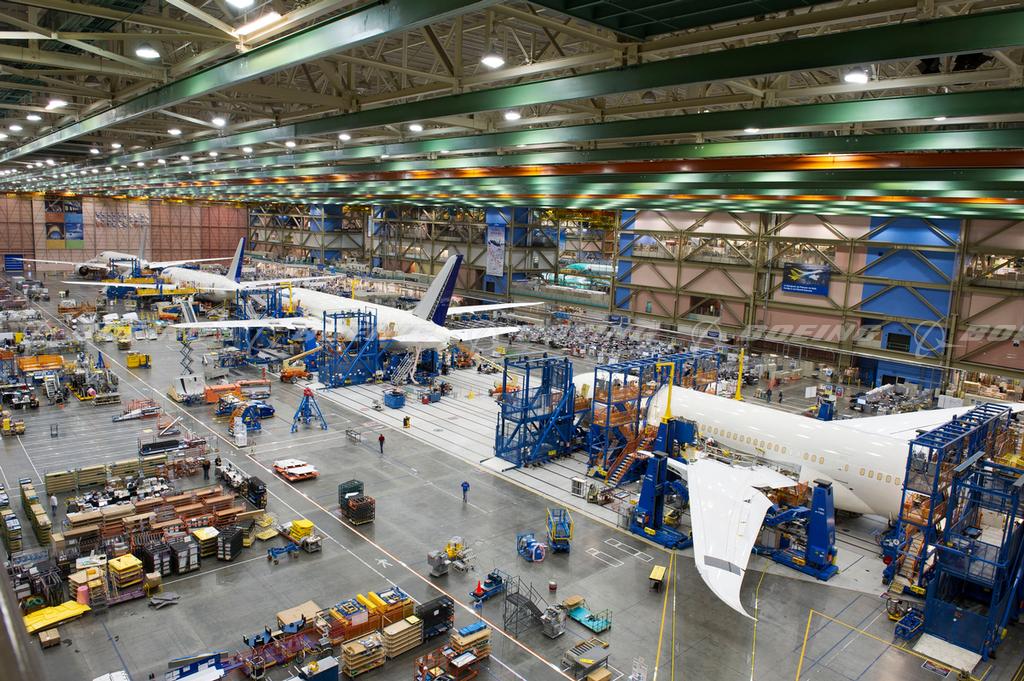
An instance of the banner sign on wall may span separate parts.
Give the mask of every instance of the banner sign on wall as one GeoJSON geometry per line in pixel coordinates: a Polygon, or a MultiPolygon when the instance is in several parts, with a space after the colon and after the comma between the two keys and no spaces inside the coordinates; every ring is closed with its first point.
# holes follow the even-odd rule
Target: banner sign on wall
{"type": "Polygon", "coordinates": [[[46,248],[61,250],[84,250],[84,221],[81,199],[61,197],[48,197],[44,198],[46,248]]]}
{"type": "Polygon", "coordinates": [[[815,265],[792,263],[784,263],[783,278],[781,286],[781,291],[821,296],[827,296],[830,282],[830,269],[828,265],[815,265]]]}
{"type": "Polygon", "coordinates": [[[504,275],[505,247],[505,225],[488,225],[487,230],[487,247],[486,274],[492,276],[500,276],[504,275]]]}

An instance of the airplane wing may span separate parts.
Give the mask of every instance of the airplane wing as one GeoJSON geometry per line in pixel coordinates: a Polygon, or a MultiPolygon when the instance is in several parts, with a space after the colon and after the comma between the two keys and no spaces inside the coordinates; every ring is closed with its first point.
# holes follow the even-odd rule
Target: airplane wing
{"type": "MultiPolygon", "coordinates": [[[[749,617],[740,600],[741,587],[752,549],[762,526],[766,512],[771,508],[772,502],[758,488],[781,488],[796,485],[795,481],[773,470],[763,467],[746,468],[729,465],[714,459],[702,458],[685,465],[689,495],[695,563],[702,578],[715,595],[735,611],[749,617]]],[[[669,466],[676,470],[676,462],[672,461],[669,466]]]]}
{"type": "Polygon", "coordinates": [[[459,341],[468,341],[508,334],[519,332],[520,327],[514,326],[509,327],[491,327],[479,328],[457,329],[447,329],[448,333],[459,341]]]}
{"type": "Polygon", "coordinates": [[[52,264],[60,264],[78,266],[90,266],[94,265],[98,268],[106,268],[106,266],[100,263],[74,262],[69,261],[49,260],[43,259],[21,258],[25,262],[34,262],[52,264]]]}
{"type": "Polygon", "coordinates": [[[225,329],[248,328],[276,328],[294,330],[317,328],[322,328],[323,320],[310,317],[284,317],[282,318],[264,318],[240,320],[231,320],[196,322],[187,322],[172,324],[172,328],[197,329],[225,329]]]}
{"type": "Polygon", "coordinates": [[[527,303],[504,303],[464,306],[448,307],[447,316],[466,314],[470,314],[508,309],[522,307],[535,306],[543,304],[542,302],[531,302],[527,303]]]}
{"type": "MultiPolygon", "coordinates": [[[[132,288],[139,290],[149,290],[162,288],[167,289],[173,289],[181,287],[189,287],[190,285],[184,282],[178,284],[165,282],[161,283],[136,283],[114,282],[98,282],[77,280],[75,281],[62,281],[63,284],[84,286],[107,287],[132,288]]],[[[234,291],[237,289],[224,287],[217,287],[206,285],[196,286],[205,291],[234,291]]]]}
{"type": "MultiPolygon", "coordinates": [[[[836,426],[846,429],[851,429],[870,434],[885,435],[910,440],[917,436],[918,432],[931,430],[940,426],[959,416],[971,411],[972,406],[959,407],[886,415],[864,417],[831,422],[836,426]]],[[[1024,403],[1007,403],[1014,413],[1024,411],[1024,403]]]]}
{"type": "Polygon", "coordinates": [[[196,258],[171,261],[163,261],[155,262],[151,261],[147,264],[150,269],[163,269],[168,267],[179,266],[194,263],[208,262],[229,261],[233,258],[230,257],[225,257],[221,258],[196,258]]]}

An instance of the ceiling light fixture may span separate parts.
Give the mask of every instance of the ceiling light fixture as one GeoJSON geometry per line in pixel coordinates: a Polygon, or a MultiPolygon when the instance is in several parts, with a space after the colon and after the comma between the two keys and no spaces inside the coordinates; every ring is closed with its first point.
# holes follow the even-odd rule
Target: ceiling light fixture
{"type": "Polygon", "coordinates": [[[242,148],[242,152],[245,154],[250,154],[253,152],[253,148],[250,146],[246,146],[242,148]]]}
{"type": "Polygon", "coordinates": [[[521,119],[521,114],[517,111],[511,110],[504,113],[504,120],[511,122],[516,121],[521,119]]]}
{"type": "Polygon", "coordinates": [[[45,163],[49,166],[53,166],[56,165],[55,161],[52,159],[46,159],[45,163]]]}
{"type": "Polygon", "coordinates": [[[744,129],[744,133],[752,134],[760,132],[760,128],[754,127],[748,127],[744,129]]]}
{"type": "Polygon", "coordinates": [[[216,151],[211,151],[207,154],[210,158],[214,158],[218,157],[219,153],[216,151]]]}
{"type": "Polygon", "coordinates": [[[26,119],[31,122],[37,122],[43,119],[40,115],[33,113],[26,115],[26,119]]]}
{"type": "Polygon", "coordinates": [[[148,43],[141,43],[136,47],[135,52],[137,57],[150,60],[157,59],[161,56],[159,51],[155,47],[148,43]]]}
{"type": "Polygon", "coordinates": [[[167,131],[171,136],[179,136],[183,133],[180,129],[176,128],[172,128],[167,131]]]}
{"type": "Polygon", "coordinates": [[[19,132],[23,130],[22,126],[18,124],[12,124],[8,126],[11,131],[15,132],[19,132]]]}
{"type": "Polygon", "coordinates": [[[282,18],[281,14],[276,11],[272,11],[236,29],[235,34],[239,36],[245,36],[251,34],[269,26],[276,22],[282,18]]]}
{"type": "Polygon", "coordinates": [[[947,120],[947,116],[938,116],[933,118],[933,121],[940,122],[947,120]]]}
{"type": "Polygon", "coordinates": [[[45,109],[49,111],[67,106],[68,102],[64,100],[57,98],[51,98],[46,105],[45,109]]]}
{"type": "Polygon", "coordinates": [[[110,146],[114,149],[118,149],[122,148],[122,144],[118,142],[112,142],[110,146]]]}
{"type": "Polygon", "coordinates": [[[294,148],[296,146],[296,142],[292,140],[289,140],[285,142],[285,146],[290,149],[290,148],[294,148]]]}
{"type": "Polygon", "coordinates": [[[216,116],[211,119],[212,125],[219,128],[226,126],[226,119],[220,116],[216,116]]]}
{"type": "Polygon", "coordinates": [[[162,159],[158,159],[157,162],[159,165],[163,165],[166,164],[166,160],[161,158],[162,159]]]}
{"type": "Polygon", "coordinates": [[[422,132],[424,129],[424,125],[417,123],[413,123],[408,126],[409,130],[413,132],[422,132]]]}
{"type": "Polygon", "coordinates": [[[228,4],[238,9],[245,9],[250,7],[254,5],[255,0],[227,0],[228,4]]]}
{"type": "Polygon", "coordinates": [[[181,161],[186,162],[190,160],[190,157],[187,155],[181,155],[179,158],[181,161]]]}
{"type": "Polygon", "coordinates": [[[90,154],[95,155],[99,154],[100,150],[98,148],[92,147],[94,148],[90,148],[90,154]]]}
{"type": "Polygon", "coordinates": [[[845,83],[854,84],[866,84],[869,80],[869,76],[866,70],[860,69],[855,69],[846,73],[843,78],[845,83]]]}
{"type": "Polygon", "coordinates": [[[338,135],[338,139],[342,141],[347,141],[351,140],[351,135],[347,133],[342,133],[338,135]]]}
{"type": "Polygon", "coordinates": [[[142,161],[138,161],[136,164],[137,167],[145,167],[145,163],[142,161]]]}

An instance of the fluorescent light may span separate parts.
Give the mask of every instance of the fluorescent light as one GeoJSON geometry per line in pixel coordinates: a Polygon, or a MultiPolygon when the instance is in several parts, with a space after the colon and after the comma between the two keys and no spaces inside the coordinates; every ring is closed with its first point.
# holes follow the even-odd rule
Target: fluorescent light
{"type": "Polygon", "coordinates": [[[245,154],[250,154],[253,152],[253,148],[250,146],[246,146],[242,148],[242,152],[245,154]]]}
{"type": "Polygon", "coordinates": [[[347,133],[342,133],[338,135],[339,140],[343,141],[347,141],[351,140],[351,135],[347,133]]]}
{"type": "Polygon", "coordinates": [[[157,59],[161,56],[159,51],[154,48],[150,43],[142,43],[136,47],[135,55],[143,59],[157,59]]]}
{"type": "Polygon", "coordinates": [[[112,142],[110,146],[114,149],[118,149],[122,148],[122,144],[118,142],[112,142]]]}
{"type": "Polygon", "coordinates": [[[846,73],[844,76],[844,82],[852,84],[865,84],[869,81],[869,76],[867,72],[861,69],[856,69],[846,73]]]}
{"type": "Polygon", "coordinates": [[[226,119],[220,116],[216,116],[211,119],[212,124],[217,127],[224,127],[226,124],[226,119]]]}
{"type": "Polygon", "coordinates": [[[187,155],[182,155],[178,158],[180,158],[180,160],[186,162],[190,160],[190,157],[187,155]]]}
{"type": "Polygon", "coordinates": [[[9,136],[5,133],[0,133],[0,139],[5,139],[9,136]]]}
{"type": "Polygon", "coordinates": [[[48,166],[52,166],[56,165],[55,161],[52,159],[48,159],[45,161],[48,166]]]}
{"type": "Polygon", "coordinates": [[[142,161],[138,161],[136,164],[137,167],[145,167],[145,163],[142,161]]]}
{"type": "Polygon", "coordinates": [[[210,151],[207,155],[211,158],[215,158],[219,155],[217,151],[210,151]]]}
{"type": "Polygon", "coordinates": [[[940,122],[944,121],[948,118],[945,116],[938,116],[933,118],[933,121],[940,122]]]}
{"type": "Polygon", "coordinates": [[[253,6],[255,0],[227,0],[227,3],[233,7],[240,9],[244,9],[253,6]]]}
{"type": "Polygon", "coordinates": [[[260,30],[269,26],[282,18],[280,14],[276,11],[272,11],[236,29],[235,30],[235,35],[244,36],[260,30]]]}
{"type": "Polygon", "coordinates": [[[12,124],[8,126],[11,131],[15,132],[19,132],[23,130],[22,126],[18,124],[12,124]]]}
{"type": "Polygon", "coordinates": [[[748,127],[744,129],[744,133],[752,134],[756,133],[760,131],[760,128],[754,127],[748,127]]]}
{"type": "Polygon", "coordinates": [[[491,69],[496,69],[502,67],[505,63],[505,59],[494,50],[488,50],[481,56],[480,60],[481,64],[491,69]]]}
{"type": "Polygon", "coordinates": [[[107,172],[111,172],[113,170],[112,167],[108,166],[103,169],[107,172]]]}
{"type": "Polygon", "coordinates": [[[98,148],[92,147],[94,148],[90,148],[90,154],[96,155],[100,153],[100,151],[98,148]]]}
{"type": "Polygon", "coordinates": [[[424,128],[422,124],[417,123],[413,123],[408,126],[409,130],[413,132],[422,132],[424,128]]]}
{"type": "Polygon", "coordinates": [[[32,114],[27,114],[26,119],[31,122],[37,122],[43,119],[42,118],[39,114],[32,113],[32,114]]]}
{"type": "Polygon", "coordinates": [[[158,159],[157,162],[159,165],[163,165],[166,164],[166,160],[161,158],[162,159],[158,159]]]}
{"type": "Polygon", "coordinates": [[[292,140],[289,140],[285,142],[285,146],[288,148],[293,148],[296,146],[296,142],[292,140]]]}
{"type": "Polygon", "coordinates": [[[172,136],[180,136],[182,133],[181,129],[175,128],[171,128],[166,132],[172,136]]]}
{"type": "Polygon", "coordinates": [[[504,119],[507,121],[516,121],[520,119],[522,115],[517,111],[511,110],[504,113],[504,119]]]}
{"type": "Polygon", "coordinates": [[[91,168],[91,173],[96,174],[99,172],[98,169],[94,168],[92,170],[91,168]]]}
{"type": "Polygon", "coordinates": [[[67,106],[68,103],[64,100],[57,98],[51,98],[48,102],[45,107],[46,110],[52,110],[60,108],[67,106]]]}
{"type": "Polygon", "coordinates": [[[444,149],[440,150],[441,155],[442,154],[447,154],[451,152],[447,149],[444,149]]]}

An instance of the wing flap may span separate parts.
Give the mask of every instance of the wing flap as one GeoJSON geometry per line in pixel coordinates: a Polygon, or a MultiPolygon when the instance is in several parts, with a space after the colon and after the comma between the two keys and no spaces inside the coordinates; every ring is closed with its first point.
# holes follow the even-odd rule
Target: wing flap
{"type": "Polygon", "coordinates": [[[753,547],[761,528],[766,513],[773,504],[758,488],[780,488],[795,485],[795,481],[765,467],[742,468],[705,458],[690,463],[686,466],[693,534],[693,544],[696,566],[701,577],[716,596],[736,612],[752,619],[740,600],[742,584],[753,547]]]}

